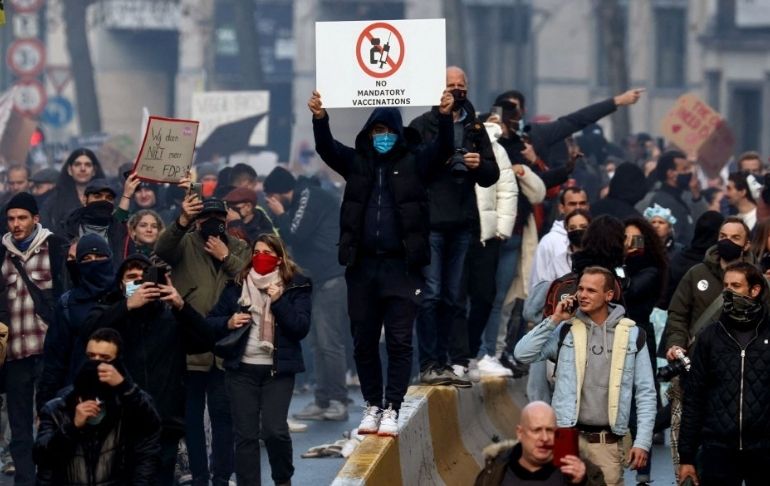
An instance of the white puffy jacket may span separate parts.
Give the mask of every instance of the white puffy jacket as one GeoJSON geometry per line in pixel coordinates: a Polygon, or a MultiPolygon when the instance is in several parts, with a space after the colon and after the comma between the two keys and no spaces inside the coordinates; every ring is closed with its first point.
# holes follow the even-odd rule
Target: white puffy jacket
{"type": "Polygon", "coordinates": [[[480,240],[483,242],[499,236],[506,238],[511,238],[517,211],[517,199],[519,191],[517,180],[512,168],[512,165],[505,150],[497,141],[502,134],[500,126],[494,123],[484,123],[486,128],[500,172],[498,182],[489,187],[485,188],[476,185],[475,189],[480,222],[480,240]]]}

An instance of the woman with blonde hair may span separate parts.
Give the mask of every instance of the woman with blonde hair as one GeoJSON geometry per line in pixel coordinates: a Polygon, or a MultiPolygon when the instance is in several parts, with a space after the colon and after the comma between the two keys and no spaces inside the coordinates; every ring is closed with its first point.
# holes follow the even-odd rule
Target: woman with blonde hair
{"type": "Polygon", "coordinates": [[[309,332],[311,309],[311,281],[303,275],[288,254],[282,240],[274,234],[263,234],[258,237],[252,248],[252,259],[235,280],[228,283],[215,306],[206,319],[206,328],[211,331],[215,354],[224,359],[226,389],[230,400],[235,438],[235,468],[238,484],[260,484],[259,439],[264,439],[271,467],[272,477],[276,484],[289,484],[294,470],[292,459],[292,443],[287,422],[288,410],[293,391],[295,374],[305,371],[300,342],[309,332]]]}
{"type": "Polygon", "coordinates": [[[135,212],[129,219],[127,224],[129,240],[126,243],[124,257],[133,254],[138,253],[148,257],[152,256],[154,252],[154,248],[160,234],[164,229],[164,224],[159,214],[152,210],[146,209],[135,212]]]}

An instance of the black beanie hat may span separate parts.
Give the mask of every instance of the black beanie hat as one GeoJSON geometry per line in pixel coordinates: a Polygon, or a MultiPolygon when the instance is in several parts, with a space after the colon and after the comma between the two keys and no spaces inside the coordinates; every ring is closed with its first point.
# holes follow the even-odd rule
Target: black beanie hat
{"type": "Polygon", "coordinates": [[[283,194],[293,190],[295,187],[296,181],[293,175],[283,167],[276,166],[266,178],[263,183],[263,189],[265,194],[283,194]]]}
{"type": "Polygon", "coordinates": [[[39,214],[38,206],[34,196],[26,192],[20,192],[11,198],[7,204],[5,210],[6,214],[11,209],[23,209],[29,211],[33,216],[39,214]]]}

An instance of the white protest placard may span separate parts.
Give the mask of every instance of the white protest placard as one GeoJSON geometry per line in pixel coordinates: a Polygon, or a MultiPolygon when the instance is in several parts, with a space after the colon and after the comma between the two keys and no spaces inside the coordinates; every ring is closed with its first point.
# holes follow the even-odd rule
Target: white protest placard
{"type": "Polygon", "coordinates": [[[316,22],[316,87],[321,95],[324,107],[331,108],[394,106],[432,106],[438,104],[446,84],[446,39],[444,19],[328,22],[316,22]]]}
{"type": "Polygon", "coordinates": [[[133,171],[141,180],[156,182],[177,182],[182,178],[186,176],[191,167],[192,163],[199,123],[198,121],[150,116],[148,120],[142,144],[137,158],[135,162],[133,171]]]}
{"type": "MultiPolygon", "coordinates": [[[[200,122],[198,146],[204,143],[210,134],[219,126],[246,118],[267,113],[269,109],[270,95],[269,91],[212,91],[194,93],[192,100],[192,117],[200,122]]],[[[249,146],[267,146],[268,120],[268,115],[255,126],[249,141],[249,146]]]]}

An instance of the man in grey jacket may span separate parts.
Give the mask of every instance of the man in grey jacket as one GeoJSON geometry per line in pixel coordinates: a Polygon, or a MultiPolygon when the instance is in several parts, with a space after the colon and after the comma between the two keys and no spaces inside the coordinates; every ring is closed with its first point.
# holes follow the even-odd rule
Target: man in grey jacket
{"type": "Polygon", "coordinates": [[[611,304],[615,287],[614,276],[610,271],[601,267],[588,267],[583,271],[576,295],[564,298],[557,306],[554,313],[522,338],[515,348],[515,359],[525,363],[548,359],[556,361],[556,381],[552,404],[556,412],[558,427],[578,427],[586,458],[601,468],[608,485],[623,485],[623,463],[627,462],[633,470],[646,465],[651,444],[656,410],[654,379],[643,333],[633,321],[624,317],[625,309],[619,305],[611,304]],[[636,403],[637,430],[633,446],[625,458],[621,440],[628,430],[632,397],[636,403]]]}

